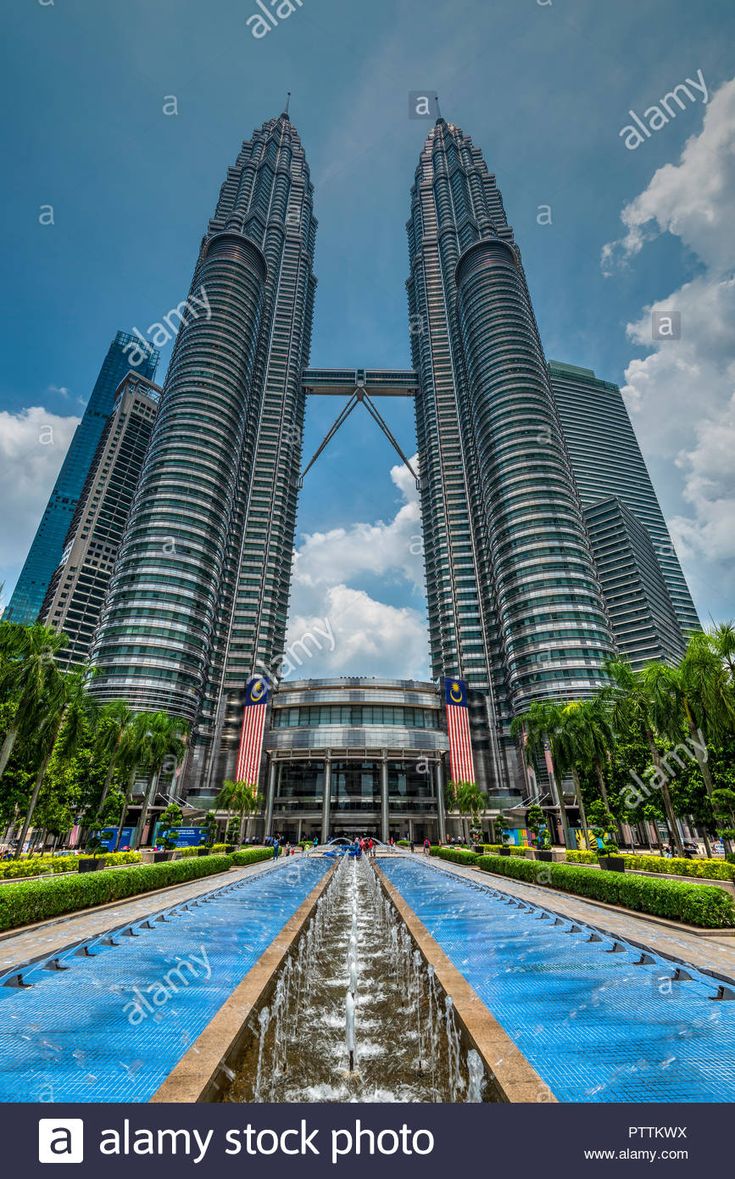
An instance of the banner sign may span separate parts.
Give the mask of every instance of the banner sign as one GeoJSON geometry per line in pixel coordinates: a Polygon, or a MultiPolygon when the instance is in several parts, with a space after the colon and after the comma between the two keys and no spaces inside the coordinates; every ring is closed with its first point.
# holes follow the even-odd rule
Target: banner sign
{"type": "Polygon", "coordinates": [[[444,691],[449,743],[450,777],[454,782],[460,781],[475,782],[475,774],[470,731],[466,681],[447,677],[444,682],[444,691]]]}

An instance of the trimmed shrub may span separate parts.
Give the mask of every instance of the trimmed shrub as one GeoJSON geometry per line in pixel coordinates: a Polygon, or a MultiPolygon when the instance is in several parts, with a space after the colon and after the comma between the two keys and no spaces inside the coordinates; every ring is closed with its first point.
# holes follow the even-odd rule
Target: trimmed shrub
{"type": "Polygon", "coordinates": [[[553,889],[645,913],[706,928],[735,928],[735,902],[726,891],[717,887],[670,880],[657,880],[637,875],[604,871],[590,871],[586,866],[515,859],[511,857],[482,856],[477,859],[478,865],[483,871],[533,883],[540,883],[553,889]]]}
{"type": "Polygon", "coordinates": [[[432,854],[437,854],[441,858],[454,863],[472,866],[476,864],[479,858],[477,854],[466,849],[458,848],[441,847],[436,849],[436,853],[431,848],[432,854]]]}
{"type": "Polygon", "coordinates": [[[483,844],[483,854],[499,854],[504,847],[511,855],[524,856],[528,849],[527,845],[519,845],[509,844],[505,845],[491,844],[483,844]]]}
{"type": "Polygon", "coordinates": [[[204,845],[197,846],[188,846],[176,849],[177,854],[177,858],[182,859],[198,856],[200,850],[204,850],[204,845]]]}
{"type": "Polygon", "coordinates": [[[626,868],[648,872],[730,881],[735,881],[735,866],[722,860],[706,859],[688,859],[680,857],[669,858],[628,853],[624,853],[626,868]]]}
{"type": "Polygon", "coordinates": [[[567,863],[579,863],[583,864],[594,863],[598,862],[598,855],[592,851],[586,850],[566,850],[565,857],[567,863]]]}
{"type": "Polygon", "coordinates": [[[268,847],[252,847],[233,853],[230,857],[232,864],[239,867],[273,858],[272,848],[268,847]]]}
{"type": "MultiPolygon", "coordinates": [[[[52,873],[59,874],[77,870],[80,856],[73,855],[53,856],[47,855],[31,856],[23,859],[0,862],[0,880],[15,879],[52,873]]],[[[96,857],[98,861],[106,866],[115,866],[142,861],[140,852],[120,852],[118,853],[103,853],[96,857]]]]}
{"type": "Polygon", "coordinates": [[[27,881],[7,884],[0,889],[0,930],[10,929],[141,894],[170,885],[178,884],[226,871],[231,867],[231,856],[211,856],[155,864],[135,865],[125,869],[63,876],[60,880],[27,881]]]}

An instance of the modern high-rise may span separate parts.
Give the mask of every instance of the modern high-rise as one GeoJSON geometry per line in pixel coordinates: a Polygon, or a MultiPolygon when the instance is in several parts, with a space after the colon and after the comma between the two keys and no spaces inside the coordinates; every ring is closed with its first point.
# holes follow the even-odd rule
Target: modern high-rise
{"type": "Polygon", "coordinates": [[[103,699],[123,698],[139,710],[163,708],[194,723],[195,733],[185,778],[192,787],[216,792],[235,766],[245,686],[254,669],[273,669],[285,645],[304,406],[302,374],[308,362],[315,284],[313,268],[316,228],[309,170],[299,137],[286,112],[255,130],[228,171],[195,264],[189,303],[209,310],[186,316],[178,335],[150,445],[94,649],[99,673],[92,690],[103,699]]]}
{"type": "Polygon", "coordinates": [[[597,378],[592,370],[552,361],[549,365],[552,387],[581,500],[585,510],[601,500],[616,496],[648,530],[683,635],[701,629],[699,619],[622,395],[617,385],[597,378]]]}
{"type": "Polygon", "coordinates": [[[613,496],[591,504],[584,512],[609,619],[619,653],[637,670],[650,661],[678,662],[684,652],[685,642],[648,530],[621,500],[613,496]]]}
{"type": "Polygon", "coordinates": [[[577,492],[563,439],[520,254],[496,182],[480,151],[458,127],[440,118],[426,139],[416,173],[408,225],[410,265],[408,288],[413,359],[420,383],[416,401],[432,673],[463,678],[469,686],[474,708],[477,775],[492,795],[519,787],[524,779],[517,748],[509,733],[511,719],[537,699],[583,697],[599,688],[605,677],[603,662],[613,647],[577,492]],[[487,736],[486,750],[480,749],[482,718],[487,736]]]}
{"type": "Polygon", "coordinates": [[[40,620],[67,635],[68,645],[57,656],[62,666],[79,665],[87,662],[131,506],[137,488],[159,403],[160,387],[134,372],[129,372],[119,386],[112,414],[105,427],[73,518],[60,564],[53,575],[39,615],[40,620]]]}
{"type": "Polygon", "coordinates": [[[32,623],[37,619],[52,577],[61,559],[67,535],[102,434],[112,412],[117,388],[127,373],[132,370],[151,380],[155,377],[159,353],[128,333],[119,330],[111,343],[79,425],[75,432],[4,616],[8,620],[19,623],[32,623]],[[133,347],[137,353],[147,353],[142,361],[131,365],[133,347]]]}

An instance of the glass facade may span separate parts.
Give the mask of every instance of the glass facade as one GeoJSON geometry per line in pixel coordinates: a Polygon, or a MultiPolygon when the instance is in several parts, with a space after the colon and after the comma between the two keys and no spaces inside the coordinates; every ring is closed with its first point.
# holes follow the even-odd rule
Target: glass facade
{"type": "Polygon", "coordinates": [[[621,392],[617,385],[598,379],[591,370],[550,360],[549,367],[552,387],[581,500],[585,511],[601,501],[615,496],[647,528],[682,634],[701,629],[699,619],[621,392]]]}
{"type": "Polygon", "coordinates": [[[411,196],[408,293],[413,359],[420,385],[416,406],[432,669],[435,675],[458,675],[469,682],[478,780],[492,794],[522,790],[524,778],[516,743],[510,736],[510,720],[536,699],[588,696],[604,681],[603,660],[612,652],[612,640],[579,500],[564,443],[521,260],[496,182],[480,151],[460,129],[440,118],[424,143],[411,196]]]}
{"type": "Polygon", "coordinates": [[[229,168],[199,253],[192,282],[192,296],[204,286],[211,312],[181,326],[163,394],[162,404],[94,652],[100,673],[92,689],[103,699],[124,697],[135,707],[168,709],[194,723],[194,736],[184,784],[194,790],[215,790],[234,773],[246,681],[258,670],[273,667],[282,654],[285,640],[304,408],[303,372],[308,362],[315,288],[313,265],[316,229],[309,171],[298,134],[285,113],[264,123],[242,146],[234,165],[229,168]]]}
{"type": "Polygon", "coordinates": [[[437,710],[387,705],[375,705],[345,704],[280,708],[274,711],[273,724],[274,728],[290,728],[313,727],[324,725],[359,726],[372,725],[392,725],[418,729],[439,728],[439,714],[437,710]]]}
{"type": "Polygon", "coordinates": [[[52,578],[40,612],[40,620],[68,636],[68,645],[58,654],[58,661],[65,666],[87,662],[113,569],[140,477],[158,407],[160,388],[137,374],[128,374],[119,388],[113,412],[105,428],[72,521],[62,559],[52,578]]]}
{"type": "Polygon", "coordinates": [[[113,411],[116,391],[121,381],[131,370],[150,380],[154,379],[159,357],[158,351],[150,349],[147,358],[135,365],[130,363],[132,353],[143,350],[143,341],[120,330],[110,345],[80,423],[75,432],[27,557],[4,616],[7,620],[22,623],[32,623],[37,619],[54,573],[61,560],[67,536],[81,495],[103,433],[113,411]]]}

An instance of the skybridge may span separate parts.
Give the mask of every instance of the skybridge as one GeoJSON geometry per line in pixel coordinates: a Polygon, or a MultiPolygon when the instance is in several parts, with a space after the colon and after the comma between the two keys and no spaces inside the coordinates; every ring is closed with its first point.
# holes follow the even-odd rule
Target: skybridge
{"type": "Polygon", "coordinates": [[[418,475],[373,401],[374,397],[414,397],[418,391],[418,379],[416,373],[410,370],[392,369],[307,369],[303,375],[303,387],[307,395],[347,396],[348,400],[300,476],[299,487],[303,486],[305,476],[357,405],[362,404],[384,434],[415,480],[416,486],[420,487],[418,475]]]}

